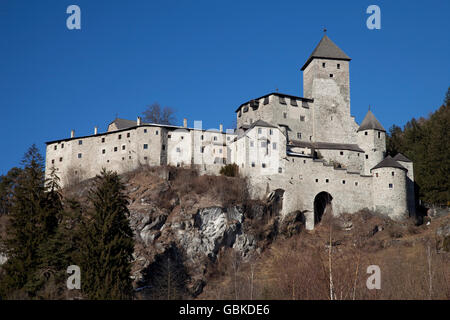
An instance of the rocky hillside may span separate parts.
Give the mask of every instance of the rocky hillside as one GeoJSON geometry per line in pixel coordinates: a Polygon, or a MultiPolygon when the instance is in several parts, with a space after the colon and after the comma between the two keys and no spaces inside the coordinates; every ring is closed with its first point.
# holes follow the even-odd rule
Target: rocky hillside
{"type": "MultiPolygon", "coordinates": [[[[412,221],[398,223],[370,212],[362,212],[337,218],[324,219],[314,232],[306,232],[303,227],[303,217],[301,212],[293,212],[283,219],[277,214],[278,198],[273,195],[267,199],[249,199],[246,179],[220,176],[198,176],[194,170],[170,168],[145,168],[122,176],[130,202],[131,224],[136,236],[133,273],[138,298],[149,299],[205,298],[255,298],[290,299],[294,289],[294,298],[329,298],[329,284],[327,280],[327,253],[333,257],[336,271],[341,269],[341,273],[335,276],[336,282],[349,283],[356,266],[363,269],[363,262],[390,265],[403,255],[408,263],[404,269],[425,274],[425,269],[415,267],[423,265],[422,252],[431,243],[434,256],[439,252],[439,268],[443,268],[448,260],[450,225],[448,216],[435,218],[430,225],[415,226],[412,221]],[[285,283],[288,276],[292,276],[292,282],[309,283],[314,289],[307,294],[292,284],[285,283]],[[249,278],[253,279],[249,288],[249,278]]],[[[87,181],[64,191],[66,196],[81,199],[86,197],[91,183],[87,181]]],[[[433,275],[440,278],[439,283],[449,283],[450,275],[444,269],[433,275]]],[[[447,288],[440,288],[440,297],[450,294],[447,288]]],[[[365,270],[361,270],[358,277],[365,277],[365,270]]],[[[372,298],[363,295],[358,298],[372,298]]]]}

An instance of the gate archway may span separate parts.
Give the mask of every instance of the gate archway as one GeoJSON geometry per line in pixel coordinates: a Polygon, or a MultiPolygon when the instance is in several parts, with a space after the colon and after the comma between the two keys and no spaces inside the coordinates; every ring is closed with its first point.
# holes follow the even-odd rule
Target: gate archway
{"type": "Polygon", "coordinates": [[[332,200],[333,198],[328,192],[322,191],[315,196],[314,201],[314,224],[315,224],[319,223],[322,219],[322,218],[325,213],[330,214],[331,214],[332,208],[332,200]]]}

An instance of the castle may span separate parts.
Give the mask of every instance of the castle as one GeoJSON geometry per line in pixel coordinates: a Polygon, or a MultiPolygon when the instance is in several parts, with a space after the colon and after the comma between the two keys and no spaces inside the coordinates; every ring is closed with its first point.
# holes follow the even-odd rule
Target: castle
{"type": "Polygon", "coordinates": [[[73,182],[92,178],[104,168],[122,173],[144,165],[159,166],[196,167],[202,174],[218,174],[223,165],[233,163],[239,166],[240,173],[248,178],[252,196],[278,198],[283,215],[298,210],[304,212],[307,229],[313,229],[315,223],[319,222],[325,210],[332,208],[333,214],[350,213],[366,208],[377,211],[394,219],[401,219],[415,214],[413,163],[400,153],[394,157],[386,156],[386,131],[370,110],[359,126],[350,112],[350,89],[349,72],[350,58],[325,34],[303,66],[303,97],[294,96],[275,92],[242,103],[236,110],[237,128],[224,132],[222,124],[218,130],[203,130],[199,121],[194,122],[194,127],[188,127],[186,118],[181,126],[166,125],[142,122],[139,116],[136,121],[115,118],[105,133],[99,133],[96,127],[93,135],[77,137],[72,129],[70,138],[47,142],[46,157],[46,175],[55,167],[63,186],[73,182]]]}

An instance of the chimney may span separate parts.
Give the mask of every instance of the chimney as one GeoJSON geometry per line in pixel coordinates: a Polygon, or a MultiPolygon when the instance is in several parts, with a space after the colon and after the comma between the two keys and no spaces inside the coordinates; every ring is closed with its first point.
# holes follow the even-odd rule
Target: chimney
{"type": "Polygon", "coordinates": [[[223,124],[220,124],[219,129],[220,132],[223,132],[223,124]]]}
{"type": "Polygon", "coordinates": [[[183,121],[183,127],[187,128],[187,118],[184,118],[183,121]]]}
{"type": "Polygon", "coordinates": [[[98,128],[96,125],[94,128],[94,135],[97,135],[98,133],[98,128]]]}
{"type": "Polygon", "coordinates": [[[74,138],[75,134],[75,131],[73,130],[71,130],[71,138],[74,138]]]}
{"type": "Polygon", "coordinates": [[[137,119],[137,126],[140,126],[141,124],[141,117],[138,116],[137,119]]]}

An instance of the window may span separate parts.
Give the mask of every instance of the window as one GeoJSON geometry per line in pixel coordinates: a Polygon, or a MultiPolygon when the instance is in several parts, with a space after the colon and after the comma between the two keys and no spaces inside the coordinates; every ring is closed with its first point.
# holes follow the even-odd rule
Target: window
{"type": "Polygon", "coordinates": [[[308,137],[311,138],[308,140],[312,141],[312,136],[308,137]]]}
{"type": "Polygon", "coordinates": [[[81,140],[79,140],[78,143],[80,145],[82,145],[83,141],[81,140]]]}
{"type": "Polygon", "coordinates": [[[168,134],[168,139],[171,139],[171,134],[168,134]]]}
{"type": "Polygon", "coordinates": [[[184,136],[181,136],[182,141],[184,138],[184,136]]]}
{"type": "Polygon", "coordinates": [[[315,179],[315,182],[318,183],[318,179],[315,179]]]}
{"type": "Polygon", "coordinates": [[[227,141],[231,140],[230,139],[230,137],[227,137],[227,141]]]}
{"type": "Polygon", "coordinates": [[[269,129],[269,135],[272,135],[273,134],[273,130],[271,129],[269,129]]]}
{"type": "Polygon", "coordinates": [[[217,136],[214,136],[213,139],[215,141],[217,141],[217,136]]]}
{"type": "Polygon", "coordinates": [[[162,145],[162,150],[165,150],[165,145],[162,145]]]}
{"type": "Polygon", "coordinates": [[[251,165],[251,167],[255,167],[255,162],[252,162],[251,165]]]}
{"type": "Polygon", "coordinates": [[[328,75],[330,76],[331,79],[333,76],[333,74],[328,75]]]}
{"type": "Polygon", "coordinates": [[[381,138],[381,134],[382,133],[378,132],[378,138],[381,138]]]}
{"type": "Polygon", "coordinates": [[[300,116],[300,121],[303,121],[301,122],[305,121],[305,116],[300,116]]]}
{"type": "Polygon", "coordinates": [[[357,153],[358,158],[360,155],[360,153],[357,153]]]}
{"type": "Polygon", "coordinates": [[[254,142],[252,140],[250,143],[250,147],[254,147],[254,142]]]}
{"type": "Polygon", "coordinates": [[[130,155],[129,157],[130,161],[132,158],[130,155]]]}
{"type": "Polygon", "coordinates": [[[277,146],[275,142],[271,144],[273,145],[272,146],[273,150],[276,150],[277,148],[277,146]]]}
{"type": "Polygon", "coordinates": [[[102,149],[102,154],[105,154],[106,153],[106,149],[102,149]]]}
{"type": "Polygon", "coordinates": [[[122,147],[122,150],[125,150],[126,148],[126,146],[124,144],[122,147]]]}
{"type": "Polygon", "coordinates": [[[147,160],[149,158],[146,156],[145,155],[144,160],[147,160]]]}
{"type": "Polygon", "coordinates": [[[54,164],[55,162],[54,158],[52,161],[51,159],[51,163],[54,164]]]}
{"type": "Polygon", "coordinates": [[[326,179],[325,182],[328,183],[329,183],[329,179],[326,179]]]}
{"type": "Polygon", "coordinates": [[[258,128],[258,134],[262,134],[262,129],[260,128],[258,128]]]}
{"type": "Polygon", "coordinates": [[[263,141],[261,143],[261,147],[264,148],[268,147],[267,146],[267,142],[263,141]]]}
{"type": "Polygon", "coordinates": [[[130,133],[127,133],[127,138],[130,138],[130,133]]]}
{"type": "Polygon", "coordinates": [[[101,142],[104,143],[105,142],[105,138],[102,138],[101,142]]]}
{"type": "Polygon", "coordinates": [[[176,152],[180,153],[181,151],[182,150],[178,147],[177,149],[176,147],[176,152]]]}
{"type": "Polygon", "coordinates": [[[283,118],[286,119],[287,117],[287,113],[284,112],[283,114],[283,118]]]}
{"type": "Polygon", "coordinates": [[[204,148],[206,147],[201,147],[200,150],[201,153],[204,153],[204,148]]]}
{"type": "Polygon", "coordinates": [[[264,163],[262,163],[262,168],[266,168],[266,164],[264,163]]]}
{"type": "Polygon", "coordinates": [[[337,64],[337,69],[340,69],[340,64],[337,64]]]}
{"type": "Polygon", "coordinates": [[[219,153],[222,154],[222,149],[219,149],[219,153]]]}
{"type": "Polygon", "coordinates": [[[143,149],[148,149],[148,144],[144,144],[143,147],[143,149]]]}
{"type": "Polygon", "coordinates": [[[282,168],[280,166],[278,169],[278,173],[282,173],[282,168]]]}
{"type": "Polygon", "coordinates": [[[344,180],[342,180],[342,184],[345,184],[347,182],[344,180]]]}
{"type": "Polygon", "coordinates": [[[391,172],[391,175],[394,176],[396,174],[393,172],[391,172]]]}
{"type": "Polygon", "coordinates": [[[118,136],[119,141],[122,137],[122,135],[120,133],[118,136]]]}
{"type": "Polygon", "coordinates": [[[147,129],[144,129],[144,133],[147,133],[147,129]]]}
{"type": "Polygon", "coordinates": [[[303,163],[306,164],[306,160],[303,160],[303,163]]]}
{"type": "Polygon", "coordinates": [[[355,182],[355,186],[358,186],[358,182],[355,182]]]}
{"type": "Polygon", "coordinates": [[[117,152],[118,148],[116,147],[114,147],[114,152],[117,152]]]}
{"type": "Polygon", "coordinates": [[[344,155],[344,152],[342,151],[340,151],[340,155],[344,155]]]}
{"type": "Polygon", "coordinates": [[[64,143],[62,143],[61,146],[61,148],[64,148],[64,143]]]}
{"type": "Polygon", "coordinates": [[[365,131],[365,135],[368,135],[368,133],[369,132],[365,131]]]}
{"type": "Polygon", "coordinates": [[[301,133],[299,133],[301,132],[297,133],[297,138],[300,139],[301,139],[301,133]]]}
{"type": "Polygon", "coordinates": [[[201,134],[201,140],[205,139],[204,138],[203,134],[202,136],[201,134]]]}
{"type": "Polygon", "coordinates": [[[390,190],[391,189],[393,188],[393,184],[391,182],[389,185],[390,190]]]}
{"type": "Polygon", "coordinates": [[[55,145],[54,148],[54,150],[57,150],[57,145],[55,145]]]}
{"type": "Polygon", "coordinates": [[[126,160],[125,159],[125,157],[122,157],[122,161],[126,160]]]}
{"type": "Polygon", "coordinates": [[[380,176],[378,175],[380,174],[376,173],[376,177],[380,176]]]}
{"type": "Polygon", "coordinates": [[[368,155],[365,155],[365,158],[368,159],[368,155]]]}
{"type": "Polygon", "coordinates": [[[325,69],[326,64],[324,61],[322,64],[323,69],[324,67],[325,69]]]}
{"type": "Polygon", "coordinates": [[[63,160],[63,158],[61,156],[59,159],[59,162],[62,162],[63,160]]]}
{"type": "Polygon", "coordinates": [[[159,132],[160,131],[156,130],[155,135],[159,135],[159,132]]]}

